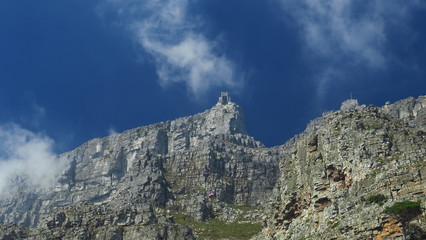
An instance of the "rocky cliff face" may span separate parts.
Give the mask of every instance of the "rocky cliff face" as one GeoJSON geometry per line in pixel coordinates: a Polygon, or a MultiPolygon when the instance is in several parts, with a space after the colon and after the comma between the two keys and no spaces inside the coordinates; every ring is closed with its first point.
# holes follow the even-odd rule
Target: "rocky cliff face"
{"type": "MultiPolygon", "coordinates": [[[[271,205],[273,209],[269,214],[267,227],[263,230],[267,237],[277,239],[402,239],[402,226],[393,218],[383,213],[384,207],[389,206],[394,202],[406,200],[421,201],[424,208],[426,197],[426,135],[424,131],[426,98],[422,97],[416,99],[410,98],[391,105],[387,103],[382,109],[372,105],[367,107],[344,103],[342,110],[325,114],[322,118],[312,121],[304,132],[294,138],[281,147],[283,152],[280,164],[281,177],[277,184],[271,205]],[[367,201],[370,196],[376,196],[381,194],[387,198],[383,206],[367,201]]],[[[424,215],[418,220],[412,222],[411,239],[423,239],[425,226],[424,215]]]]}
{"type": "Polygon", "coordinates": [[[16,196],[0,201],[0,222],[38,229],[37,231],[22,232],[27,238],[42,239],[51,235],[66,239],[139,239],[143,235],[149,239],[190,239],[195,238],[189,228],[173,223],[172,213],[184,214],[199,221],[205,221],[218,214],[213,213],[229,204],[256,206],[264,203],[267,195],[271,193],[279,175],[277,154],[270,150],[263,148],[262,144],[246,134],[243,114],[239,106],[232,102],[227,94],[223,94],[216,105],[205,112],[191,116],[138,128],[104,138],[91,140],[74,150],[60,155],[57,159],[68,163],[68,168],[64,170],[59,182],[54,189],[36,193],[23,190],[16,196]],[[217,199],[209,201],[209,191],[216,191],[217,199]],[[208,170],[209,176],[202,176],[203,170],[208,170]],[[263,156],[268,156],[268,161],[263,160],[263,156]]]}
{"type": "MultiPolygon", "coordinates": [[[[360,106],[353,100],[343,103],[341,111],[331,112],[311,122],[305,131],[282,146],[267,148],[246,133],[243,112],[224,92],[216,105],[203,113],[138,128],[104,138],[91,140],[75,150],[60,155],[57,159],[69,163],[55,188],[39,192],[31,192],[24,189],[15,196],[0,200],[0,236],[4,239],[216,239],[224,238],[247,239],[251,237],[262,239],[384,239],[402,238],[401,224],[383,212],[383,208],[398,200],[421,200],[424,207],[426,196],[426,146],[425,121],[426,97],[410,98],[381,108],[373,106],[360,106]],[[366,201],[369,196],[382,194],[388,198],[383,207],[366,201]],[[208,198],[209,191],[215,191],[218,198],[208,198]],[[218,235],[214,222],[225,235],[218,235]],[[234,229],[234,233],[226,233],[227,227],[234,229]],[[207,171],[209,176],[203,176],[203,171],[207,171]]],[[[426,229],[424,215],[412,222],[411,236],[420,236],[426,229]]]]}
{"type": "Polygon", "coordinates": [[[410,126],[424,130],[426,129],[426,121],[425,123],[426,115],[426,96],[422,96],[416,99],[412,97],[399,101],[394,104],[387,102],[385,106],[381,109],[383,113],[390,115],[395,118],[403,120],[409,124],[410,126]]]}

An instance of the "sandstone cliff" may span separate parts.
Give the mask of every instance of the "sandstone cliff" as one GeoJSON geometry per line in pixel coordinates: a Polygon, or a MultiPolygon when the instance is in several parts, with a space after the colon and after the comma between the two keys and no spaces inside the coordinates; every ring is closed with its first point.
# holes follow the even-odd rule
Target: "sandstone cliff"
{"type": "MultiPolygon", "coordinates": [[[[341,110],[327,113],[311,122],[303,133],[299,134],[282,146],[267,148],[246,133],[243,111],[224,92],[216,105],[203,113],[138,128],[87,142],[73,151],[62,154],[57,159],[67,163],[55,188],[36,192],[23,188],[14,196],[0,200],[0,238],[5,239],[246,239],[252,238],[266,239],[402,239],[401,224],[382,210],[399,200],[420,200],[424,208],[426,201],[426,132],[426,97],[411,98],[381,107],[371,106],[360,106],[353,99],[343,103],[341,110]],[[367,201],[368,197],[383,194],[387,198],[382,206],[367,201]],[[213,190],[218,194],[216,199],[209,198],[208,193],[213,190]],[[202,176],[205,169],[209,176],[202,176]]],[[[413,239],[422,235],[426,229],[424,214],[411,222],[409,236],[413,239]]]]}
{"type": "Polygon", "coordinates": [[[194,238],[190,228],[174,223],[173,214],[185,215],[198,221],[204,221],[216,216],[218,212],[228,211],[227,218],[235,218],[241,211],[227,207],[230,204],[255,206],[264,204],[267,195],[271,193],[279,174],[278,169],[278,155],[273,151],[263,148],[262,144],[246,134],[243,113],[239,106],[232,102],[227,94],[223,94],[216,105],[205,112],[191,116],[138,128],[104,138],[91,140],[74,150],[60,155],[57,160],[66,161],[68,165],[54,189],[36,193],[22,189],[16,196],[0,201],[0,222],[28,227],[27,232],[16,229],[4,235],[17,235],[16,231],[30,239],[45,239],[48,235],[63,239],[140,239],[142,235],[149,239],[190,239],[194,238]],[[217,199],[209,200],[208,193],[213,190],[217,191],[217,199]],[[201,175],[205,169],[209,171],[208,178],[201,175]],[[268,160],[264,161],[263,156],[268,156],[268,160]]]}
{"type": "MultiPolygon", "coordinates": [[[[277,239],[402,239],[401,225],[392,217],[383,213],[384,208],[395,202],[404,200],[421,201],[424,208],[426,197],[426,134],[424,130],[426,108],[426,96],[417,99],[411,98],[379,108],[375,106],[359,106],[355,104],[342,104],[342,110],[324,114],[324,116],[311,122],[305,131],[287,142],[282,148],[284,153],[280,161],[280,169],[281,177],[277,184],[272,202],[273,209],[269,214],[267,227],[263,230],[267,237],[277,239]],[[387,199],[383,206],[367,201],[368,197],[383,194],[387,199]]],[[[412,222],[411,239],[423,239],[426,227],[423,215],[412,222]]]]}

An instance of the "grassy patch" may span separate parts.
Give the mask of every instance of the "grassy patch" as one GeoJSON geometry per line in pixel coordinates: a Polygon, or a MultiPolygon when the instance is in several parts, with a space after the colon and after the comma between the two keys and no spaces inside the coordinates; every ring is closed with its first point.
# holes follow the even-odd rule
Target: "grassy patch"
{"type": "MultiPolygon", "coordinates": [[[[259,210],[259,206],[242,205],[238,204],[230,204],[229,207],[240,212],[236,213],[237,216],[236,221],[238,222],[242,221],[246,221],[248,220],[247,216],[249,213],[253,213],[259,210]]],[[[253,219],[249,217],[251,220],[249,221],[259,222],[259,219],[253,219]]]]}
{"type": "Polygon", "coordinates": [[[199,222],[184,214],[175,213],[173,214],[175,222],[179,224],[186,225],[192,228],[194,232],[198,239],[230,239],[247,240],[260,232],[262,227],[260,223],[227,223],[218,219],[211,219],[207,222],[199,222]]]}
{"type": "Polygon", "coordinates": [[[232,204],[228,206],[231,207],[231,208],[240,210],[244,212],[252,211],[258,208],[258,207],[247,205],[240,205],[236,204],[232,204]]]}

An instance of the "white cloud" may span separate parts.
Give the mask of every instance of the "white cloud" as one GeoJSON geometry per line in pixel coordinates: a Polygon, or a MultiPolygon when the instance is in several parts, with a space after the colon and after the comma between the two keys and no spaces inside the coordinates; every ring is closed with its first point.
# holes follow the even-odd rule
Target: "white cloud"
{"type": "Polygon", "coordinates": [[[318,83],[317,91],[316,93],[319,98],[322,99],[325,97],[328,91],[329,83],[332,81],[341,77],[341,73],[337,70],[332,68],[327,68],[322,71],[321,74],[318,75],[316,80],[318,83]]]}
{"type": "Polygon", "coordinates": [[[36,191],[50,187],[56,183],[58,175],[63,168],[67,165],[58,160],[52,150],[53,141],[49,138],[43,135],[34,133],[19,126],[14,124],[0,125],[0,128],[0,158],[0,197],[9,195],[25,184],[27,190],[36,191]]]}
{"type": "Polygon", "coordinates": [[[384,20],[380,10],[371,0],[366,7],[361,10],[355,8],[358,2],[350,0],[281,0],[284,9],[288,11],[294,18],[301,29],[301,33],[309,51],[322,57],[332,58],[344,56],[351,56],[352,61],[365,63],[373,67],[381,67],[385,66],[385,58],[383,50],[386,39],[384,32],[384,20]]]}
{"type": "Polygon", "coordinates": [[[299,30],[305,49],[304,53],[307,60],[316,69],[317,95],[320,99],[326,96],[328,86],[341,79],[345,79],[354,70],[353,66],[359,66],[366,70],[382,70],[388,68],[390,63],[394,59],[389,43],[393,40],[390,33],[403,32],[409,32],[409,22],[412,11],[425,5],[420,1],[391,0],[387,1],[374,0],[278,0],[284,12],[299,30]]]}
{"type": "Polygon", "coordinates": [[[230,60],[223,56],[219,56],[213,53],[212,45],[214,44],[205,39],[202,35],[196,35],[192,33],[188,33],[180,42],[170,45],[159,42],[153,42],[148,38],[141,37],[140,41],[147,51],[151,53],[157,64],[157,73],[160,79],[160,85],[166,86],[176,82],[185,82],[190,91],[196,96],[206,92],[212,87],[217,87],[224,86],[233,88],[238,86],[237,76],[235,76],[234,65],[230,60]]]}
{"type": "MultiPolygon", "coordinates": [[[[242,86],[241,78],[237,76],[236,66],[219,48],[219,42],[215,39],[209,39],[203,34],[201,30],[203,26],[200,16],[194,16],[189,13],[191,6],[189,1],[185,0],[149,0],[141,2],[118,0],[111,0],[107,3],[109,7],[118,9],[119,20],[122,26],[129,28],[134,35],[136,42],[140,44],[145,51],[150,54],[156,66],[157,73],[159,80],[161,86],[166,87],[178,83],[184,83],[192,95],[198,98],[212,88],[216,88],[223,87],[235,90],[242,86]]],[[[105,12],[106,5],[104,4],[100,11],[105,12]]]]}
{"type": "Polygon", "coordinates": [[[33,125],[37,126],[40,124],[41,120],[45,118],[46,114],[46,112],[45,108],[41,106],[34,100],[30,102],[30,105],[32,109],[33,114],[31,122],[33,125]]]}
{"type": "Polygon", "coordinates": [[[385,68],[387,65],[387,59],[389,55],[386,43],[390,41],[388,31],[397,25],[400,27],[407,25],[410,14],[413,9],[421,6],[420,1],[415,1],[393,0],[388,1],[374,0],[367,1],[345,0],[279,0],[284,10],[291,15],[300,29],[301,34],[310,52],[316,54],[321,57],[339,61],[342,56],[357,64],[363,64],[372,68],[385,68]]]}

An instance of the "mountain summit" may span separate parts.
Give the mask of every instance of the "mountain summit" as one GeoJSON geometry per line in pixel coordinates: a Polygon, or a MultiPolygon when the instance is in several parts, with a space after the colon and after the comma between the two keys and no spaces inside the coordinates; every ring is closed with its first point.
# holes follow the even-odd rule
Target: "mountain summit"
{"type": "Polygon", "coordinates": [[[132,129],[103,138],[94,139],[71,151],[58,156],[57,160],[67,163],[56,185],[50,189],[35,192],[22,186],[15,195],[0,201],[0,238],[5,239],[268,239],[400,239],[404,237],[424,237],[426,227],[421,211],[407,222],[402,222],[383,210],[396,202],[417,201],[424,207],[426,200],[426,136],[425,131],[426,97],[411,98],[381,107],[360,105],[354,99],[343,103],[341,110],[327,113],[311,122],[304,131],[281,146],[267,148],[246,133],[242,109],[226,93],[222,93],[216,105],[202,113],[132,129]],[[373,201],[374,197],[380,199],[380,205],[373,201]]]}

